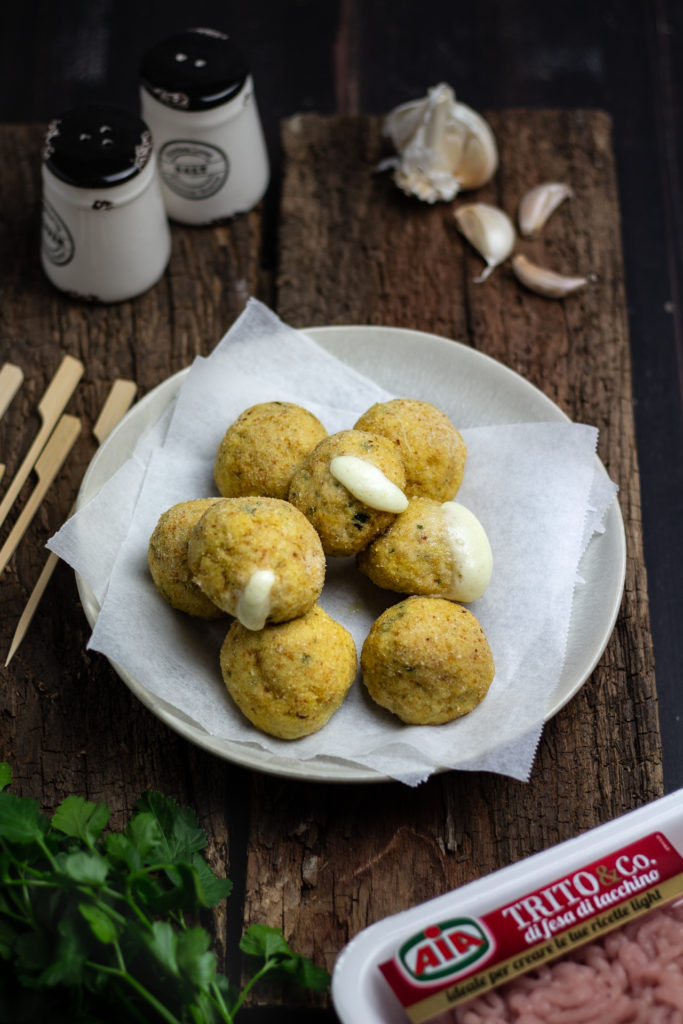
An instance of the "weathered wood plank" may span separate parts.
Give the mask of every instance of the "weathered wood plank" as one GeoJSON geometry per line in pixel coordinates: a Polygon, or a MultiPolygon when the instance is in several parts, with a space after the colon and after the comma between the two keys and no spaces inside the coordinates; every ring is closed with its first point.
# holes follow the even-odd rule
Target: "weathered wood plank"
{"type": "MultiPolygon", "coordinates": [[[[345,940],[371,921],[578,832],[660,793],[661,769],[643,561],[616,194],[608,121],[597,113],[512,113],[494,122],[503,150],[502,171],[486,197],[513,209],[522,187],[544,177],[570,176],[578,196],[528,251],[548,255],[559,270],[596,270],[600,285],[563,306],[523,293],[502,269],[483,287],[470,283],[480,263],[456,233],[447,207],[424,208],[402,196],[373,170],[383,149],[376,119],[299,117],[286,125],[277,311],[293,325],[321,323],[394,323],[459,338],[498,358],[531,379],[573,416],[601,427],[600,455],[618,482],[630,549],[624,609],[602,662],[583,692],[547,727],[530,785],[479,774],[443,774],[413,792],[400,786],[330,787],[288,782],[235,770],[181,741],[131,697],[104,659],[84,651],[88,633],[70,570],[59,566],[23,646],[1,678],[0,753],[14,764],[17,792],[34,795],[49,809],[69,791],[107,800],[119,826],[146,785],[194,806],[209,833],[211,856],[219,870],[228,870],[231,844],[244,827],[252,799],[245,918],[280,925],[297,948],[330,965],[345,940]]],[[[69,409],[82,417],[85,432],[2,580],[0,639],[6,651],[12,629],[45,557],[42,544],[67,512],[95,445],[88,431],[115,376],[135,376],[142,393],[213,346],[252,292],[266,296],[257,275],[261,228],[258,213],[221,228],[195,231],[174,227],[172,264],[160,285],[134,302],[95,308],[65,299],[44,280],[37,257],[40,129],[15,127],[0,130],[5,210],[0,229],[2,324],[0,356],[22,365],[27,383],[0,424],[0,448],[10,479],[36,429],[34,407],[64,351],[84,359],[87,371],[69,409]]],[[[222,917],[216,924],[221,948],[236,941],[222,917]]],[[[293,1001],[273,989],[261,1001],[293,1001]]]]}
{"type": "Polygon", "coordinates": [[[619,622],[600,664],[582,692],[546,727],[529,785],[481,773],[451,773],[434,778],[414,792],[396,784],[333,788],[254,777],[245,918],[279,925],[296,946],[330,965],[343,943],[366,924],[580,832],[662,793],[661,759],[643,558],[618,207],[609,120],[599,112],[510,111],[491,118],[501,149],[501,172],[478,196],[514,212],[523,191],[542,180],[567,180],[577,197],[555,214],[541,240],[523,244],[527,252],[561,271],[595,273],[593,286],[562,304],[524,292],[504,267],[482,285],[471,282],[482,262],[455,231],[450,206],[427,207],[404,197],[374,169],[384,149],[377,118],[299,116],[286,122],[282,133],[285,162],[281,212],[278,311],[293,326],[333,323],[389,324],[426,330],[459,339],[499,359],[537,384],[573,418],[600,427],[600,454],[620,489],[629,555],[626,589],[619,622]]]}
{"type": "MultiPolygon", "coordinates": [[[[159,284],[138,299],[109,307],[75,302],[53,289],[39,265],[40,149],[43,132],[40,126],[3,126],[0,130],[3,215],[0,221],[0,307],[2,311],[0,358],[18,363],[25,372],[25,384],[0,423],[0,450],[7,465],[6,486],[37,430],[36,404],[64,352],[82,359],[86,370],[68,409],[82,418],[82,435],[0,583],[0,663],[4,663],[14,627],[47,555],[43,544],[67,514],[96,443],[89,433],[112,381],[120,376],[136,379],[140,396],[200,354],[208,353],[243,307],[247,296],[259,292],[261,217],[259,210],[228,225],[197,231],[174,226],[171,264],[159,284]]],[[[89,630],[79,602],[72,571],[59,564],[25,640],[8,668],[0,668],[0,757],[12,763],[15,793],[35,796],[48,812],[69,792],[106,801],[112,809],[112,826],[121,828],[144,789],[155,788],[195,809],[210,838],[209,857],[217,871],[229,874],[232,830],[243,832],[244,803],[234,795],[245,791],[244,773],[195,748],[159,722],[127,690],[102,656],[85,651],[89,630]]],[[[227,944],[226,913],[239,917],[239,902],[222,908],[216,917],[217,947],[220,954],[227,944]]]]}

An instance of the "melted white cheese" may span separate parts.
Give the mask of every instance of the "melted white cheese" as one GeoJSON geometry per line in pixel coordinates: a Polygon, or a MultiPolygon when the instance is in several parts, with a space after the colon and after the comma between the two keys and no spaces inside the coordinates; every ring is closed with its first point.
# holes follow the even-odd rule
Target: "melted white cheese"
{"type": "Polygon", "coordinates": [[[482,525],[472,512],[459,503],[450,501],[442,504],[442,511],[446,528],[446,534],[453,556],[453,575],[450,589],[447,596],[454,601],[471,602],[482,596],[489,584],[492,574],[493,558],[489,540],[482,525]]]}
{"type": "Polygon", "coordinates": [[[333,458],[330,463],[330,472],[353,496],[367,506],[376,510],[399,513],[407,508],[408,500],[402,490],[385,476],[378,467],[356,456],[342,455],[333,458]]]}
{"type": "Polygon", "coordinates": [[[264,628],[271,606],[270,596],[275,579],[274,571],[266,569],[261,569],[253,572],[237,603],[236,618],[245,628],[256,631],[264,628]]]}

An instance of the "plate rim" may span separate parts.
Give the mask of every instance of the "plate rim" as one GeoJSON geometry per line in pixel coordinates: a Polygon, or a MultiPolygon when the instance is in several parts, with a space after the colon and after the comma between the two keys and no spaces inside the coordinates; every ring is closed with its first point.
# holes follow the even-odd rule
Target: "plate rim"
{"type": "MultiPolygon", "coordinates": [[[[242,767],[296,780],[341,783],[367,783],[396,781],[393,777],[340,758],[289,759],[244,743],[212,736],[176,708],[154,694],[112,659],[104,655],[116,673],[138,700],[162,722],[185,739],[220,758],[242,767]],[[258,752],[265,756],[266,764],[258,763],[258,752]]],[[[551,420],[572,422],[570,417],[538,387],[502,362],[459,341],[421,330],[383,325],[341,324],[300,328],[301,332],[318,341],[361,331],[388,335],[417,336],[445,346],[457,346],[463,357],[490,364],[496,372],[529,389],[547,409],[551,420]]],[[[602,639],[578,682],[548,710],[544,718],[545,725],[575,696],[589,678],[603,654],[614,629],[621,605],[625,580],[626,562],[625,528],[619,504],[615,497],[604,519],[612,519],[609,529],[614,531],[619,555],[619,583],[615,588],[602,639]]],[[[75,505],[77,511],[92,498],[91,481],[107,448],[116,444],[118,436],[129,428],[131,420],[144,416],[145,409],[169,393],[161,412],[170,404],[190,370],[191,364],[164,379],[133,405],[96,450],[82,479],[75,505]]],[[[88,624],[93,628],[100,610],[99,603],[83,576],[74,570],[78,593],[88,624]]],[[[332,347],[327,350],[347,365],[354,366],[332,347]]],[[[604,473],[609,475],[597,454],[596,462],[604,473]]],[[[435,774],[455,770],[444,767],[436,769],[435,774]]]]}

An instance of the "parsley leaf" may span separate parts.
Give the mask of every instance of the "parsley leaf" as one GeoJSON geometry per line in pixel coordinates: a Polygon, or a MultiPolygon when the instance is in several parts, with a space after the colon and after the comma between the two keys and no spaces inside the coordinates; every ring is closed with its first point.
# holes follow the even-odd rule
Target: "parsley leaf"
{"type": "Polygon", "coordinates": [[[94,936],[102,943],[107,944],[116,942],[120,933],[120,928],[104,910],[96,905],[88,903],[81,903],[77,905],[79,911],[88,923],[94,936]]]}
{"type": "Polygon", "coordinates": [[[261,958],[265,961],[264,967],[288,977],[300,986],[319,991],[327,989],[330,979],[328,972],[314,965],[305,957],[292,951],[281,932],[272,927],[259,924],[254,924],[249,927],[240,940],[240,949],[249,956],[261,958]]]}
{"type": "Polygon", "coordinates": [[[88,846],[92,846],[95,841],[101,834],[109,819],[109,809],[102,803],[95,804],[76,796],[67,796],[57,810],[51,820],[52,827],[69,836],[82,839],[88,846]]]}
{"type": "Polygon", "coordinates": [[[138,810],[148,812],[158,827],[158,834],[149,852],[159,860],[168,862],[181,861],[189,861],[194,853],[203,849],[206,845],[206,835],[198,826],[196,815],[188,808],[180,808],[174,800],[159,793],[148,791],[136,802],[138,810]]]}
{"type": "Polygon", "coordinates": [[[47,832],[49,825],[47,818],[41,814],[38,802],[30,798],[16,796],[3,791],[0,795],[0,834],[11,843],[22,844],[28,844],[41,840],[47,832]]]}
{"type": "Polygon", "coordinates": [[[0,1019],[22,1024],[48,1019],[53,1024],[117,1024],[122,1020],[144,1024],[231,1024],[253,985],[268,972],[275,972],[302,986],[322,991],[329,983],[329,974],[292,950],[278,929],[255,924],[245,932],[239,947],[257,966],[241,992],[219,971],[208,932],[198,923],[202,912],[230,894],[231,881],[217,876],[203,855],[208,840],[194,813],[155,791],[144,792],[123,832],[106,832],[110,814],[108,806],[69,795],[50,818],[42,814],[37,801],[4,791],[12,778],[9,766],[0,762],[0,1019]]]}
{"type": "Polygon", "coordinates": [[[57,863],[66,876],[74,881],[97,887],[103,885],[109,872],[109,866],[107,860],[99,854],[86,851],[77,851],[58,858],[57,863]]]}

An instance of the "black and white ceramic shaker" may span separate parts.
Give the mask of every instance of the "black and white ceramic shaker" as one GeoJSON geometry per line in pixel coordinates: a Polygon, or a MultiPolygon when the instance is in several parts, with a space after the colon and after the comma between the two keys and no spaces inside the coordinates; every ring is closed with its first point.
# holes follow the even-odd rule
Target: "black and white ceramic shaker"
{"type": "Polygon", "coordinates": [[[269,179],[269,164],[266,144],[255,98],[252,77],[244,56],[229,36],[212,29],[197,28],[185,31],[160,41],[144,55],[141,65],[141,114],[152,130],[166,209],[171,218],[181,223],[197,225],[208,224],[247,211],[255,206],[265,193],[269,179]]]}
{"type": "Polygon", "coordinates": [[[116,106],[90,105],[71,110],[51,121],[44,140],[42,172],[43,194],[41,261],[48,278],[62,291],[85,299],[104,302],[122,301],[140,294],[157,282],[166,268],[170,253],[170,235],[148,127],[138,116],[116,106]]]}

